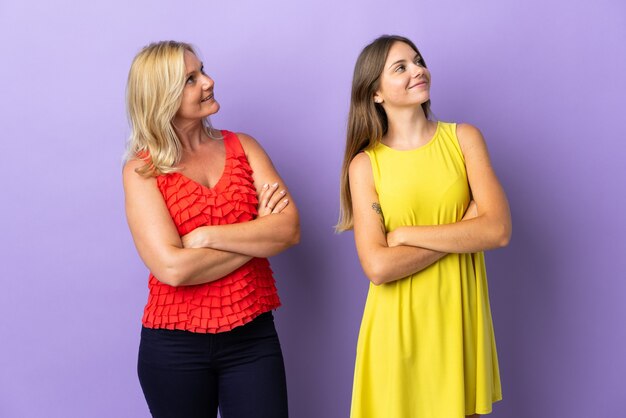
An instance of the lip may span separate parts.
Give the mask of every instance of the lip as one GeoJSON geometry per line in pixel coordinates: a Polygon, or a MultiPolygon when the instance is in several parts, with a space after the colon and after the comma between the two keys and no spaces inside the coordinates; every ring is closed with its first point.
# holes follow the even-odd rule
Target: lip
{"type": "Polygon", "coordinates": [[[213,99],[214,95],[212,92],[210,95],[202,99],[201,98],[201,102],[205,102],[210,100],[213,99]]]}
{"type": "Polygon", "coordinates": [[[424,80],[408,87],[408,89],[411,89],[415,87],[418,87],[427,85],[428,83],[428,82],[424,80]]]}

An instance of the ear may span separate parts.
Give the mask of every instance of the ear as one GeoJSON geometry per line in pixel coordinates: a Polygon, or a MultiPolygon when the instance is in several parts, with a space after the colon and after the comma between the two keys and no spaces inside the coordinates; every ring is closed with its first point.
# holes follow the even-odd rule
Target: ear
{"type": "Polygon", "coordinates": [[[375,103],[380,104],[382,104],[384,100],[379,92],[376,92],[374,95],[373,99],[375,103]]]}

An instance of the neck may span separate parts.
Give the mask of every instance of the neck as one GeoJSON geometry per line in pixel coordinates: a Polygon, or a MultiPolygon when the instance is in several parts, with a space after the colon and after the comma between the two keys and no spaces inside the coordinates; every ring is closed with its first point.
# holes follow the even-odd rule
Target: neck
{"type": "Polygon", "coordinates": [[[424,145],[430,140],[435,122],[427,120],[421,105],[408,108],[403,108],[385,109],[387,114],[388,124],[388,131],[382,141],[387,145],[402,148],[415,148],[424,145]]]}
{"type": "Polygon", "coordinates": [[[206,130],[201,120],[186,121],[176,120],[174,123],[176,133],[181,143],[183,150],[194,150],[204,142],[207,138],[206,130]]]}

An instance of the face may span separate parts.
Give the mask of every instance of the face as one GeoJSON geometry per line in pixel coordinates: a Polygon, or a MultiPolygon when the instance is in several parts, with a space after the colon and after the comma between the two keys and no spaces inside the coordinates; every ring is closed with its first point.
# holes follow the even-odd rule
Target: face
{"type": "Polygon", "coordinates": [[[403,107],[420,105],[430,99],[430,73],[423,65],[422,57],[406,43],[397,41],[393,44],[390,49],[382,72],[380,78],[379,87],[374,96],[374,101],[382,104],[385,109],[393,107],[403,107]]]}
{"type": "Polygon", "coordinates": [[[200,120],[203,118],[215,113],[219,110],[219,104],[214,98],[214,82],[209,76],[204,73],[203,65],[192,52],[185,50],[184,60],[186,69],[185,74],[185,84],[180,107],[176,115],[176,120],[200,120]]]}

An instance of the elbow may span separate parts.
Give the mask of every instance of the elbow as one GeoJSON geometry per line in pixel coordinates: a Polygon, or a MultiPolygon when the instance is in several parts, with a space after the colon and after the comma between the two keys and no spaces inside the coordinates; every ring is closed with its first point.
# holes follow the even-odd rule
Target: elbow
{"type": "Polygon", "coordinates": [[[300,243],[301,235],[300,226],[299,224],[295,225],[295,226],[291,235],[291,243],[290,241],[291,247],[300,243]]]}
{"type": "Polygon", "coordinates": [[[164,263],[163,265],[156,269],[152,271],[152,272],[156,279],[162,283],[172,287],[178,287],[186,285],[190,278],[188,274],[181,268],[172,263],[164,263]]]}
{"type": "Polygon", "coordinates": [[[284,242],[285,249],[296,245],[300,243],[301,234],[300,231],[300,226],[298,222],[294,222],[289,228],[285,235],[284,242]]]}
{"type": "Polygon", "coordinates": [[[509,245],[512,233],[512,229],[510,223],[508,224],[504,224],[500,225],[495,235],[494,243],[496,248],[503,248],[509,245]]]}
{"type": "Polygon", "coordinates": [[[170,276],[162,274],[163,273],[156,273],[152,272],[153,276],[161,283],[167,285],[171,287],[176,287],[180,286],[180,283],[174,278],[170,276]]]}
{"type": "Polygon", "coordinates": [[[299,217],[297,214],[291,218],[290,226],[289,231],[289,246],[293,246],[300,243],[301,235],[301,231],[299,217]]]}
{"type": "Polygon", "coordinates": [[[375,286],[379,286],[387,282],[379,276],[375,276],[377,277],[368,277],[370,282],[375,286]]]}
{"type": "Polygon", "coordinates": [[[394,278],[387,277],[383,275],[371,275],[369,276],[368,277],[369,281],[375,286],[379,286],[387,283],[394,280],[392,279],[394,278]]]}
{"type": "Polygon", "coordinates": [[[387,276],[386,271],[381,263],[372,262],[368,262],[363,264],[363,269],[366,276],[373,285],[379,286],[389,281],[389,279],[387,276]]]}
{"type": "Polygon", "coordinates": [[[503,248],[509,245],[511,237],[511,236],[510,232],[508,235],[502,237],[500,241],[499,246],[501,248],[503,248]]]}

